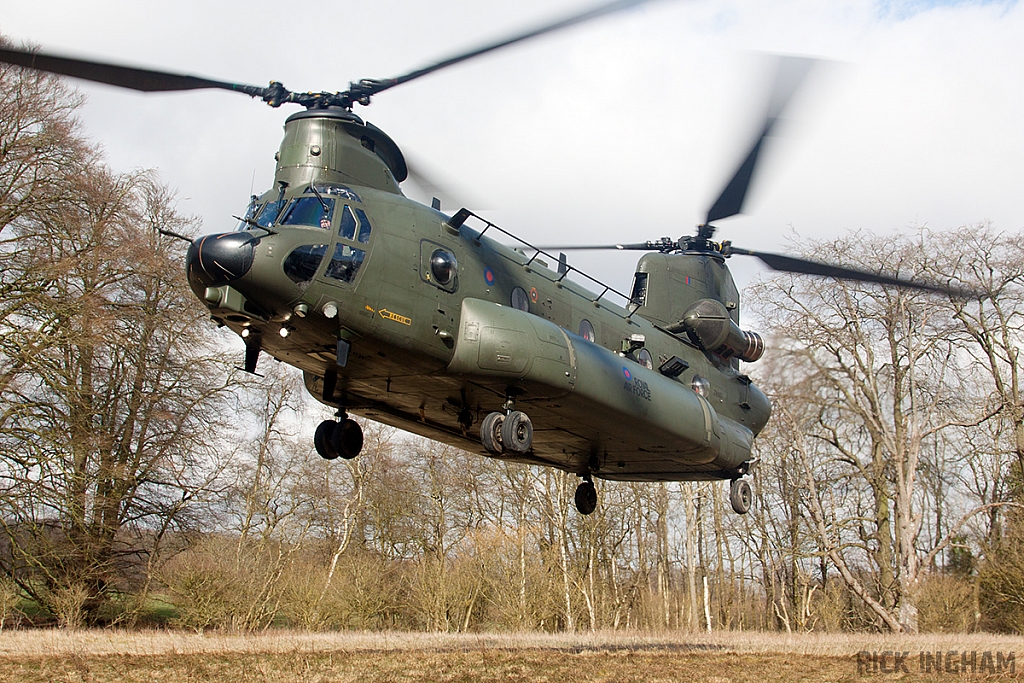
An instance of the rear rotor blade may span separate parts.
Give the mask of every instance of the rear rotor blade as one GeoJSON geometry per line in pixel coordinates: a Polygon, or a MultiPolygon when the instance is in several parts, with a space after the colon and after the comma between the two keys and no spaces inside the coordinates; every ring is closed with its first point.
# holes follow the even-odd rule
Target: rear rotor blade
{"type": "Polygon", "coordinates": [[[656,241],[649,241],[642,243],[603,245],[567,245],[543,246],[538,248],[544,251],[552,252],[557,251],[600,250],[630,250],[659,251],[674,250],[678,247],[676,242],[666,237],[656,241]]]}
{"type": "Polygon", "coordinates": [[[867,272],[801,258],[739,248],[729,245],[727,249],[728,255],[736,254],[754,256],[770,268],[777,271],[888,285],[929,291],[958,297],[971,298],[977,295],[970,291],[887,276],[876,273],[867,272]]]}
{"type": "Polygon", "coordinates": [[[806,78],[812,68],[819,60],[795,57],[779,57],[778,68],[771,96],[760,132],[749,151],[717,199],[709,210],[705,224],[741,213],[746,196],[750,186],[765,139],[772,134],[774,128],[781,115],[806,78]]]}
{"type": "Polygon", "coordinates": [[[442,69],[499,49],[610,14],[631,8],[652,0],[615,0],[544,25],[451,57],[392,79],[376,80],[369,79],[353,84],[352,93],[367,97],[442,69]]]}
{"type": "Polygon", "coordinates": [[[262,87],[218,81],[199,77],[60,56],[33,51],[8,48],[0,48],[0,61],[11,64],[65,76],[146,92],[158,92],[206,89],[220,89],[242,92],[249,95],[262,97],[267,89],[262,87]]]}

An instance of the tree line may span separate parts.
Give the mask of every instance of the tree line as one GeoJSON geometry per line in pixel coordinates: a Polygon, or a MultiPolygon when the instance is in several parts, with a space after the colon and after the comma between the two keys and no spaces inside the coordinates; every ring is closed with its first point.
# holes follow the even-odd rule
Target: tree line
{"type": "Polygon", "coordinates": [[[1015,237],[983,225],[897,237],[855,233],[834,241],[802,241],[792,246],[808,256],[979,291],[973,299],[784,276],[757,283],[744,299],[772,351],[749,372],[771,394],[775,416],[756,443],[755,506],[749,516],[731,514],[721,483],[599,483],[596,513],[582,518],[572,507],[575,475],[492,460],[367,423],[365,452],[353,461],[322,462],[311,449],[311,432],[324,410],[306,397],[294,370],[277,366],[258,379],[236,371],[238,349],[218,333],[183,281],[183,243],[158,236],[156,227],[195,235],[199,222],[177,211],[172,194],[151,172],[113,173],[74,117],[81,98],[60,80],[8,66],[0,69],[0,574],[0,628],[9,623],[144,624],[160,619],[189,628],[259,629],[282,625],[308,629],[395,628],[438,630],[525,629],[1024,630],[1024,527],[1021,516],[1024,415],[1018,364],[1024,251],[1015,237]]]}

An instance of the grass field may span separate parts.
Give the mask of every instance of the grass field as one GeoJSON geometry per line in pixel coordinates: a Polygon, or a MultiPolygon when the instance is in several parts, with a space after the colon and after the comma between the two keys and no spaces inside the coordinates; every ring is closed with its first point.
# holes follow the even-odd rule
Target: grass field
{"type": "Polygon", "coordinates": [[[711,634],[535,634],[305,633],[276,631],[258,635],[193,634],[178,632],[79,631],[28,630],[0,632],[0,681],[25,682],[79,681],[93,683],[120,681],[153,683],[211,681],[215,683],[377,681],[545,681],[551,683],[586,681],[706,681],[711,682],[894,681],[1018,680],[1024,678],[1024,639],[980,634],[901,637],[857,635],[795,635],[736,632],[711,634]],[[922,670],[920,652],[958,652],[933,667],[930,673],[922,670]],[[890,654],[873,660],[858,652],[887,652],[908,652],[902,669],[890,654]],[[994,665],[1002,664],[1002,672],[985,671],[983,653],[991,651],[994,665]],[[959,671],[965,659],[961,653],[968,653],[966,673],[959,671]],[[971,672],[970,653],[975,653],[975,670],[971,672]],[[1012,672],[1006,658],[1014,653],[1012,672]]]}

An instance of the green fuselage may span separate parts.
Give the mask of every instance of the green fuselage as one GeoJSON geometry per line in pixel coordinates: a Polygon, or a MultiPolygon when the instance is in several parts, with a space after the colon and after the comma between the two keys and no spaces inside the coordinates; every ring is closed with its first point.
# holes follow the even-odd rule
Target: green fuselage
{"type": "Polygon", "coordinates": [[[277,187],[254,201],[248,231],[255,239],[250,267],[244,275],[218,287],[191,283],[214,317],[270,356],[303,370],[308,391],[324,403],[425,436],[484,454],[476,426],[488,412],[501,410],[508,396],[534,421],[533,450],[515,459],[611,479],[664,480],[733,478],[746,470],[753,439],[771,414],[767,398],[737,369],[738,363],[700,348],[687,336],[666,331],[692,302],[712,297],[725,303],[737,324],[738,295],[722,258],[712,254],[651,254],[637,268],[647,274],[644,298],[628,309],[554,271],[538,260],[479,233],[484,226],[452,225],[449,216],[404,197],[397,186],[405,172],[399,151],[382,132],[338,114],[306,112],[289,119],[278,160],[277,187]],[[673,356],[689,367],[674,376],[658,371],[673,356]],[[695,375],[706,380],[702,397],[693,391],[695,375]]]}

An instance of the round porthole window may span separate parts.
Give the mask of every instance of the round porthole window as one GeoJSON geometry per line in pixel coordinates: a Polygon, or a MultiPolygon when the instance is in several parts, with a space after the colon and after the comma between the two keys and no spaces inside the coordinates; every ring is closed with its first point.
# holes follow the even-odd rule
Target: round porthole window
{"type": "Polygon", "coordinates": [[[592,324],[589,320],[583,319],[580,324],[579,329],[579,336],[591,342],[596,342],[596,335],[595,330],[592,324]]]}
{"type": "Polygon", "coordinates": [[[691,381],[691,387],[693,391],[704,398],[708,397],[710,390],[710,384],[708,380],[696,374],[691,381]]]}
{"type": "Polygon", "coordinates": [[[637,362],[644,367],[649,369],[653,369],[653,359],[651,354],[646,348],[642,348],[637,355],[637,362]]]}
{"type": "Polygon", "coordinates": [[[432,276],[437,284],[446,286],[452,283],[457,273],[458,267],[456,259],[452,253],[442,249],[438,249],[433,252],[430,258],[430,268],[432,276]]]}
{"type": "Polygon", "coordinates": [[[516,287],[512,290],[511,297],[511,306],[522,311],[529,312],[529,298],[525,290],[521,287],[516,287]]]}

